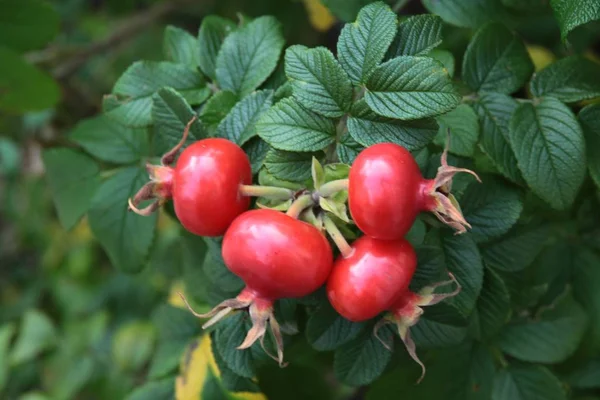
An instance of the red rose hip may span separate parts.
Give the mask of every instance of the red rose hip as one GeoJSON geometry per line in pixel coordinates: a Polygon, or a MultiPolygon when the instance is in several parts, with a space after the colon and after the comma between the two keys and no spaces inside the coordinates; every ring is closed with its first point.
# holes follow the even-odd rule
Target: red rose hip
{"type": "Polygon", "coordinates": [[[450,188],[453,175],[459,172],[467,172],[479,179],[475,173],[470,170],[452,167],[447,164],[447,150],[443,153],[441,166],[436,177],[430,180],[424,179],[415,160],[407,149],[392,143],[382,143],[368,147],[358,155],[351,168],[349,176],[349,208],[353,219],[362,232],[375,238],[389,240],[402,238],[409,230],[419,212],[429,211],[434,213],[438,219],[454,228],[460,233],[465,232],[469,225],[462,215],[450,192],[450,188]]]}
{"type": "Polygon", "coordinates": [[[404,239],[385,241],[363,236],[354,242],[349,253],[345,258],[342,254],[335,262],[333,269],[327,283],[327,294],[330,302],[336,311],[349,320],[357,322],[370,319],[389,308],[408,287],[416,267],[416,255],[410,243],[404,239]]]}

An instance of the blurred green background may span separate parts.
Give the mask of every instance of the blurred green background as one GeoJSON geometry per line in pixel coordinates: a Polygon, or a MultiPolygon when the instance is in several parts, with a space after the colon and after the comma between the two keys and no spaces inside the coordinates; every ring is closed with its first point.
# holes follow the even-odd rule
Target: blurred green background
{"type": "MultiPolygon", "coordinates": [[[[65,138],[79,120],[101,113],[102,96],[110,91],[115,81],[134,60],[163,60],[163,32],[169,23],[195,34],[204,15],[215,14],[233,19],[274,14],[283,24],[287,45],[298,43],[334,47],[341,25],[315,0],[197,0],[193,1],[129,0],[0,0],[0,399],[76,399],[169,398],[172,394],[149,398],[174,384],[172,379],[137,394],[133,389],[143,386],[148,375],[159,378],[168,375],[153,364],[156,357],[178,356],[168,364],[176,368],[183,345],[175,340],[167,348],[163,342],[172,324],[188,324],[193,333],[200,325],[176,307],[181,305],[176,294],[182,269],[203,261],[204,244],[197,245],[197,253],[173,259],[181,234],[179,225],[162,213],[157,236],[144,273],[133,276],[117,272],[91,234],[85,219],[69,232],[59,224],[46,182],[41,154],[45,147],[72,146],[65,138]]],[[[320,377],[313,385],[329,383],[331,387],[317,390],[326,398],[361,398],[362,391],[338,386],[318,371],[299,365],[282,372],[274,367],[260,388],[272,398],[307,398],[305,379],[320,377]]],[[[559,30],[549,15],[525,16],[518,28],[531,45],[529,49],[538,68],[565,52],[559,41],[559,30]]],[[[196,399],[208,373],[216,373],[208,339],[201,339],[187,356],[194,369],[187,387],[178,387],[178,399],[196,399]]],[[[456,28],[447,31],[444,46],[460,56],[468,43],[470,31],[456,28]]],[[[584,49],[597,38],[597,29],[580,32],[571,45],[584,49]]],[[[404,3],[403,14],[424,13],[419,1],[404,3]]],[[[229,398],[265,399],[263,393],[229,395],[229,398]]],[[[349,6],[341,19],[352,20],[355,14],[349,6]]],[[[369,1],[348,0],[356,10],[369,1]]]]}

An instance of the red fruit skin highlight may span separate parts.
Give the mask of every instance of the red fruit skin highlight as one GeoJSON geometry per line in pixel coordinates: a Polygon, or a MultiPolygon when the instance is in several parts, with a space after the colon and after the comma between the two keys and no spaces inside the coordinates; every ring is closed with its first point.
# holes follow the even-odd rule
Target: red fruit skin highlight
{"type": "Polygon", "coordinates": [[[229,140],[218,138],[211,138],[195,142],[184,150],[177,161],[173,174],[172,189],[172,195],[176,215],[184,227],[192,233],[202,236],[222,236],[236,217],[248,209],[251,198],[240,195],[239,190],[240,185],[251,184],[252,180],[251,166],[248,157],[241,148],[229,140]]]}
{"type": "Polygon", "coordinates": [[[256,209],[244,213],[233,222],[224,237],[222,252],[225,263],[230,270],[244,281],[249,291],[256,293],[257,297],[273,300],[281,298],[297,298],[310,294],[324,284],[330,273],[333,261],[332,250],[325,236],[314,226],[274,210],[264,209],[256,209]]]}
{"type": "Polygon", "coordinates": [[[327,294],[330,302],[335,310],[347,319],[357,322],[364,321],[372,318],[391,307],[408,287],[416,268],[417,261],[415,252],[410,243],[403,239],[388,241],[383,241],[364,235],[352,244],[352,252],[346,257],[341,256],[335,261],[332,272],[327,283],[327,294]]]}

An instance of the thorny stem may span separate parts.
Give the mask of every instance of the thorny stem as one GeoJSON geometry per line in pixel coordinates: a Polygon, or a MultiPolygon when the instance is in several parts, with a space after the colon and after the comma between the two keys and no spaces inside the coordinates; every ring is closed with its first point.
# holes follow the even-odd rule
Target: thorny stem
{"type": "Polygon", "coordinates": [[[336,180],[328,182],[324,184],[319,188],[318,193],[319,197],[329,197],[341,191],[347,190],[348,188],[349,179],[339,179],[341,180],[336,180]]]}
{"type": "Polygon", "coordinates": [[[330,236],[338,248],[341,254],[344,258],[348,258],[353,253],[353,249],[348,243],[340,231],[331,218],[326,215],[323,217],[325,229],[330,236]]]}
{"type": "Polygon", "coordinates": [[[286,188],[275,187],[271,186],[245,185],[240,185],[239,191],[243,196],[262,197],[277,200],[286,200],[294,198],[294,191],[286,188]]]}
{"type": "Polygon", "coordinates": [[[299,215],[307,208],[315,204],[312,195],[308,194],[305,194],[300,196],[295,200],[287,211],[286,214],[294,219],[298,219],[299,215]]]}

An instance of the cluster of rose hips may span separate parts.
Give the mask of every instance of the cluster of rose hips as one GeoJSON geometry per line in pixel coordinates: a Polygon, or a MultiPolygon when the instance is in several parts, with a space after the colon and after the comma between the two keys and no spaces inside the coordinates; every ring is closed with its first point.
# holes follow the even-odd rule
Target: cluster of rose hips
{"type": "Polygon", "coordinates": [[[424,368],[417,355],[408,329],[419,321],[423,306],[435,304],[459,292],[460,286],[450,273],[451,280],[422,289],[418,294],[408,289],[417,265],[415,250],[404,237],[413,224],[419,212],[432,212],[443,222],[462,233],[469,227],[449,190],[454,173],[472,171],[448,166],[445,151],[437,176],[430,180],[424,179],[412,155],[403,147],[389,143],[373,145],[360,153],[351,167],[348,179],[329,182],[312,192],[260,186],[252,186],[252,172],[248,157],[240,147],[227,139],[211,138],[197,141],[183,151],[174,167],[169,166],[184,143],[193,119],[186,128],[182,141],[162,158],[160,166],[148,165],[151,181],[143,187],[129,203],[131,209],[143,215],[153,212],[168,199],[173,199],[175,212],[182,225],[192,233],[203,236],[223,236],[222,254],[226,267],[243,280],[246,286],[237,297],[224,301],[206,314],[192,313],[201,318],[210,318],[203,327],[211,326],[233,310],[248,309],[253,326],[237,349],[246,349],[258,340],[262,345],[268,327],[272,331],[277,351],[276,360],[283,366],[283,340],[278,323],[273,314],[273,301],[284,298],[299,298],[311,294],[326,283],[328,299],[335,310],[345,318],[356,322],[369,320],[385,312],[389,314],[375,325],[374,335],[386,322],[395,324],[409,354],[424,368]],[[334,262],[332,249],[321,229],[299,219],[302,213],[316,209],[316,197],[347,189],[349,209],[353,220],[364,235],[349,245],[332,220],[320,210],[317,216],[341,252],[334,262]],[[249,210],[250,196],[258,196],[294,200],[287,212],[264,208],[249,210]],[[452,293],[434,294],[434,288],[453,282],[458,286],[452,293]],[[155,199],[147,208],[137,209],[141,201],[155,199]]]}

